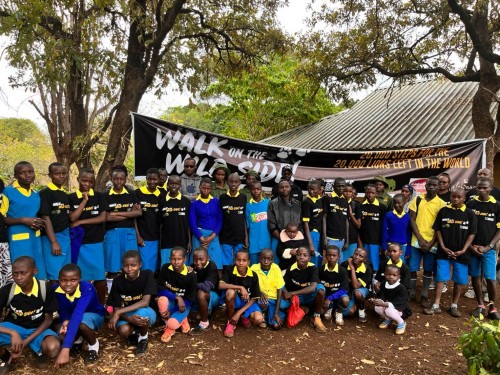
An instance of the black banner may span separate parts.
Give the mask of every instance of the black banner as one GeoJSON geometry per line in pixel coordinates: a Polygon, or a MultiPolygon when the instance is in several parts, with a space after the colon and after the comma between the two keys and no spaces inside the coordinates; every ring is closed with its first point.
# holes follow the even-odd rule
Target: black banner
{"type": "Polygon", "coordinates": [[[237,172],[241,175],[251,169],[259,172],[264,186],[271,187],[280,180],[282,167],[286,165],[293,166],[294,181],[305,190],[308,180],[322,178],[327,180],[327,191],[331,191],[331,182],[339,176],[354,184],[358,191],[376,175],[382,175],[389,179],[390,190],[398,189],[412,180],[417,184],[427,177],[446,172],[451,176],[452,186],[461,186],[468,189],[475,185],[477,171],[484,166],[484,140],[480,139],[436,146],[375,151],[324,151],[304,149],[294,149],[240,140],[175,124],[135,113],[131,113],[134,131],[135,179],[144,179],[146,170],[152,167],[164,167],[169,174],[183,174],[183,160],[189,156],[197,160],[197,174],[201,176],[211,176],[214,164],[224,164],[233,172],[237,172]]]}

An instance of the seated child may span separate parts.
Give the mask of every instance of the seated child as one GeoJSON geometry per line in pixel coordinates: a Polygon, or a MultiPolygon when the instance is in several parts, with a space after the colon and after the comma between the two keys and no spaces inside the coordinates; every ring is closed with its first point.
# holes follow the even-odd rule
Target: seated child
{"type": "Polygon", "coordinates": [[[349,281],[346,268],[339,267],[338,261],[340,254],[340,249],[334,245],[328,245],[325,252],[327,263],[319,268],[318,273],[320,283],[324,286],[325,290],[319,290],[316,296],[317,304],[323,305],[324,318],[331,321],[332,315],[332,310],[335,309],[335,319],[336,325],[344,325],[343,312],[347,307],[349,303],[348,291],[349,287],[349,281]]]}
{"type": "MultiPolygon", "coordinates": [[[[402,246],[398,243],[392,243],[387,247],[386,255],[390,258],[381,262],[379,269],[375,275],[374,290],[377,293],[380,289],[380,285],[385,281],[384,272],[387,265],[394,265],[400,268],[400,281],[403,286],[410,290],[411,274],[409,268],[402,259],[402,246]]],[[[398,204],[397,199],[393,199],[393,204],[396,205],[398,204]]]]}
{"type": "Polygon", "coordinates": [[[367,317],[365,311],[365,300],[369,292],[368,288],[372,280],[373,270],[367,262],[367,251],[361,248],[357,248],[351,258],[341,264],[348,272],[349,284],[349,293],[350,299],[349,304],[342,314],[345,316],[353,316],[357,310],[358,312],[358,321],[363,323],[367,322],[367,317]]]}
{"type": "Polygon", "coordinates": [[[194,336],[201,335],[209,330],[209,318],[212,314],[213,310],[219,306],[219,295],[216,290],[219,282],[219,278],[216,264],[212,261],[209,258],[207,249],[200,247],[194,251],[192,268],[194,269],[197,279],[197,286],[196,303],[191,310],[193,311],[197,308],[201,318],[198,326],[189,333],[194,336]]]}
{"type": "Polygon", "coordinates": [[[148,334],[149,328],[156,322],[156,312],[150,307],[151,297],[157,295],[157,290],[152,270],[140,270],[142,265],[140,254],[137,250],[129,250],[122,256],[122,268],[123,272],[116,277],[113,281],[110,293],[107,301],[108,309],[112,310],[112,314],[108,324],[109,329],[117,330],[120,337],[127,339],[132,344],[137,343],[136,356],[142,356],[147,353],[148,343],[148,334]]]}
{"type": "Polygon", "coordinates": [[[81,280],[81,270],[76,264],[67,264],[59,272],[59,281],[54,287],[57,300],[59,305],[58,312],[62,323],[59,332],[60,337],[63,341],[61,350],[55,362],[56,368],[69,362],[70,350],[74,344],[80,346],[84,339],[89,343],[88,353],[85,359],[85,363],[92,363],[98,361],[99,343],[95,331],[99,329],[104,323],[105,308],[99,302],[96,290],[90,282],[81,280]]]}
{"type": "Polygon", "coordinates": [[[257,326],[261,325],[263,321],[263,316],[261,310],[256,302],[261,296],[258,277],[256,273],[251,270],[249,266],[249,253],[241,248],[235,255],[235,259],[234,266],[225,268],[221,279],[219,283],[219,287],[223,292],[221,303],[226,303],[226,309],[228,320],[224,333],[224,336],[229,338],[234,336],[234,331],[241,316],[241,323],[245,328],[249,328],[252,323],[257,326]]]}
{"type": "Polygon", "coordinates": [[[307,246],[307,242],[297,223],[291,223],[291,222],[286,225],[286,228],[281,231],[279,236],[279,240],[276,251],[279,259],[279,265],[282,270],[288,269],[295,261],[297,250],[300,246],[307,246]]]}
{"type": "Polygon", "coordinates": [[[390,264],[386,266],[384,273],[385,281],[381,284],[378,299],[371,298],[369,301],[375,305],[375,312],[384,318],[384,322],[380,323],[379,328],[384,329],[388,328],[393,320],[398,324],[395,332],[398,336],[404,334],[406,327],[406,323],[403,319],[403,310],[407,309],[408,297],[408,290],[400,281],[400,275],[401,269],[395,265],[390,264]]]}
{"type": "Polygon", "coordinates": [[[196,300],[197,284],[196,274],[188,269],[188,267],[184,264],[186,260],[185,255],[185,249],[181,247],[174,247],[171,252],[170,257],[170,264],[166,263],[161,268],[157,279],[158,297],[157,301],[158,305],[159,314],[166,324],[164,332],[160,340],[165,343],[170,342],[172,337],[180,326],[184,334],[190,333],[190,326],[187,318],[190,312],[191,306],[196,300]]]}
{"type": "Polygon", "coordinates": [[[10,364],[13,359],[21,357],[24,347],[29,346],[37,354],[37,361],[39,365],[47,363],[47,357],[54,359],[58,355],[60,348],[60,342],[56,332],[49,328],[53,321],[53,314],[57,309],[57,301],[54,297],[54,292],[45,281],[37,281],[34,276],[38,272],[33,258],[26,256],[20,256],[12,263],[12,275],[15,283],[9,283],[0,289],[0,310],[6,309],[5,319],[0,324],[0,346],[11,345],[12,354],[6,348],[0,348],[0,358],[4,363],[0,370],[2,374],[7,373],[11,368],[10,364]]]}
{"type": "Polygon", "coordinates": [[[297,249],[295,260],[297,261],[289,267],[284,275],[285,287],[282,292],[283,303],[280,305],[286,308],[290,307],[292,296],[297,295],[301,305],[310,305],[314,304],[314,315],[311,319],[311,323],[319,333],[326,333],[326,328],[323,324],[320,317],[322,310],[323,304],[316,300],[316,296],[320,289],[324,291],[324,286],[319,283],[318,270],[316,266],[310,262],[311,256],[308,246],[302,246],[297,249]]]}
{"type": "Polygon", "coordinates": [[[260,253],[259,259],[259,263],[252,265],[251,270],[258,274],[259,285],[261,292],[261,296],[259,300],[259,305],[262,306],[262,310],[267,309],[267,323],[275,330],[279,330],[283,325],[286,315],[282,308],[276,308],[281,305],[282,298],[281,293],[285,283],[282,275],[281,270],[277,264],[273,263],[274,259],[274,255],[272,249],[268,248],[264,248],[260,253]]]}

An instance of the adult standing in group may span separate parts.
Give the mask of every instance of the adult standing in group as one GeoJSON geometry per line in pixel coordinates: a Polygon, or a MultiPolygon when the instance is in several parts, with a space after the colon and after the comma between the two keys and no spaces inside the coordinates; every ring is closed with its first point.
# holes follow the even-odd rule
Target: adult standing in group
{"type": "Polygon", "coordinates": [[[180,191],[182,195],[193,201],[200,193],[199,185],[200,186],[201,177],[196,174],[196,160],[192,158],[186,158],[184,161],[184,173],[180,176],[181,180],[181,187],[180,191]]]}
{"type": "MultiPolygon", "coordinates": [[[[303,193],[301,188],[297,185],[293,183],[293,170],[290,165],[286,165],[282,168],[281,175],[281,180],[285,180],[289,181],[291,188],[291,194],[290,192],[291,197],[301,203],[303,200],[303,193]]],[[[278,190],[279,188],[279,184],[276,184],[272,190],[272,198],[276,198],[279,194],[278,190]]]]}
{"type": "Polygon", "coordinates": [[[253,183],[258,182],[262,181],[261,180],[259,173],[253,170],[248,170],[243,176],[245,180],[245,185],[244,187],[240,189],[240,193],[244,194],[247,198],[247,202],[249,202],[252,197],[251,191],[253,183]]]}
{"type": "MultiPolygon", "coordinates": [[[[486,178],[491,180],[492,184],[492,188],[490,194],[491,196],[495,198],[495,200],[500,201],[500,189],[494,186],[493,185],[493,176],[491,171],[487,168],[481,168],[477,173],[477,181],[481,178],[486,178]]],[[[466,201],[468,201],[478,195],[477,192],[476,188],[469,190],[466,195],[466,201]]]]}
{"type": "Polygon", "coordinates": [[[389,212],[393,209],[392,198],[387,192],[389,185],[386,178],[384,176],[378,175],[373,178],[369,183],[375,185],[377,196],[377,200],[381,203],[386,207],[389,212]]]}
{"type": "Polygon", "coordinates": [[[447,205],[450,204],[451,200],[451,179],[448,173],[444,172],[438,175],[438,194],[437,192],[438,197],[442,199],[447,205]]]}

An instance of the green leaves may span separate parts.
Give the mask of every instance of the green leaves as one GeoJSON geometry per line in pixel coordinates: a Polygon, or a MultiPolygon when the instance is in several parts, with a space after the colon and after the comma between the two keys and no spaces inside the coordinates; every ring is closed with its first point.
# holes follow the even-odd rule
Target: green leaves
{"type": "Polygon", "coordinates": [[[470,375],[495,373],[500,373],[500,332],[499,321],[491,321],[491,323],[482,323],[480,320],[472,319],[472,328],[470,332],[463,334],[459,337],[459,345],[465,358],[466,358],[469,372],[470,375]]]}

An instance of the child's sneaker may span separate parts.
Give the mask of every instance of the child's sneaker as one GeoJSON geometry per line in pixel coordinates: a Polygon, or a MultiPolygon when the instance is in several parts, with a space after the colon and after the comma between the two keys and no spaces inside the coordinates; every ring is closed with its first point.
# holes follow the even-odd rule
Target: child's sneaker
{"type": "Polygon", "coordinates": [[[486,315],[486,311],[484,307],[478,306],[477,308],[472,311],[471,315],[475,318],[481,320],[483,320],[485,315],[486,315]]]}
{"type": "Polygon", "coordinates": [[[454,306],[449,308],[451,309],[449,310],[450,314],[454,317],[461,317],[461,314],[459,310],[457,309],[459,308],[454,306]]]}
{"type": "Polygon", "coordinates": [[[85,358],[84,363],[87,364],[91,364],[97,362],[99,357],[98,354],[98,352],[94,350],[89,350],[85,358]]]}
{"type": "Polygon", "coordinates": [[[475,293],[473,289],[474,288],[469,288],[465,294],[464,295],[466,298],[473,299],[475,298],[475,293]]]}
{"type": "Polygon", "coordinates": [[[310,319],[311,326],[312,325],[318,333],[326,333],[327,329],[326,328],[323,324],[320,316],[316,316],[310,319]]]}
{"type": "Polygon", "coordinates": [[[344,325],[343,314],[344,313],[340,312],[336,311],[335,314],[335,321],[336,325],[340,326],[344,325]]]}
{"type": "Polygon", "coordinates": [[[386,329],[390,326],[391,322],[391,320],[385,320],[379,324],[379,328],[382,329],[386,329]]]}
{"type": "MultiPolygon", "coordinates": [[[[138,342],[136,350],[136,356],[139,357],[143,356],[147,353],[148,347],[148,339],[143,339],[138,342]]],[[[162,337],[163,339],[163,336],[162,337]]]]}
{"type": "Polygon", "coordinates": [[[187,316],[181,323],[181,332],[185,334],[189,333],[191,329],[189,322],[187,318],[187,316]]]}
{"type": "Polygon", "coordinates": [[[228,338],[230,338],[234,336],[234,331],[236,327],[236,326],[230,323],[230,321],[229,320],[224,331],[224,336],[228,338]]]}
{"type": "Polygon", "coordinates": [[[500,320],[500,313],[494,308],[489,310],[488,317],[491,320],[500,320]]]}
{"type": "Polygon", "coordinates": [[[365,314],[361,315],[359,315],[358,320],[361,323],[366,323],[368,320],[367,315],[365,314]]]}
{"type": "Polygon", "coordinates": [[[326,321],[331,321],[332,317],[332,308],[329,309],[325,312],[323,316],[326,321]]]}
{"type": "Polygon", "coordinates": [[[251,321],[247,318],[243,317],[242,316],[240,321],[243,327],[247,329],[251,327],[251,321]]]}
{"type": "Polygon", "coordinates": [[[175,333],[175,330],[171,329],[167,327],[165,327],[165,329],[161,337],[161,342],[166,343],[170,342],[172,337],[175,333]]]}
{"type": "Polygon", "coordinates": [[[405,322],[398,324],[395,332],[397,335],[401,335],[405,333],[406,326],[406,322],[405,322]]]}
{"type": "Polygon", "coordinates": [[[440,314],[441,312],[441,311],[440,307],[430,306],[432,307],[427,308],[423,310],[424,314],[429,315],[440,314]]]}
{"type": "Polygon", "coordinates": [[[199,325],[191,331],[188,333],[192,336],[198,336],[203,334],[209,331],[210,330],[210,326],[208,325],[205,327],[201,327],[203,326],[199,325]]]}
{"type": "Polygon", "coordinates": [[[428,298],[424,296],[423,295],[420,299],[420,305],[425,309],[426,309],[430,308],[432,304],[428,298]]]}
{"type": "Polygon", "coordinates": [[[137,333],[133,333],[129,335],[127,339],[128,343],[128,345],[132,346],[136,346],[138,343],[138,335],[137,333]]]}

